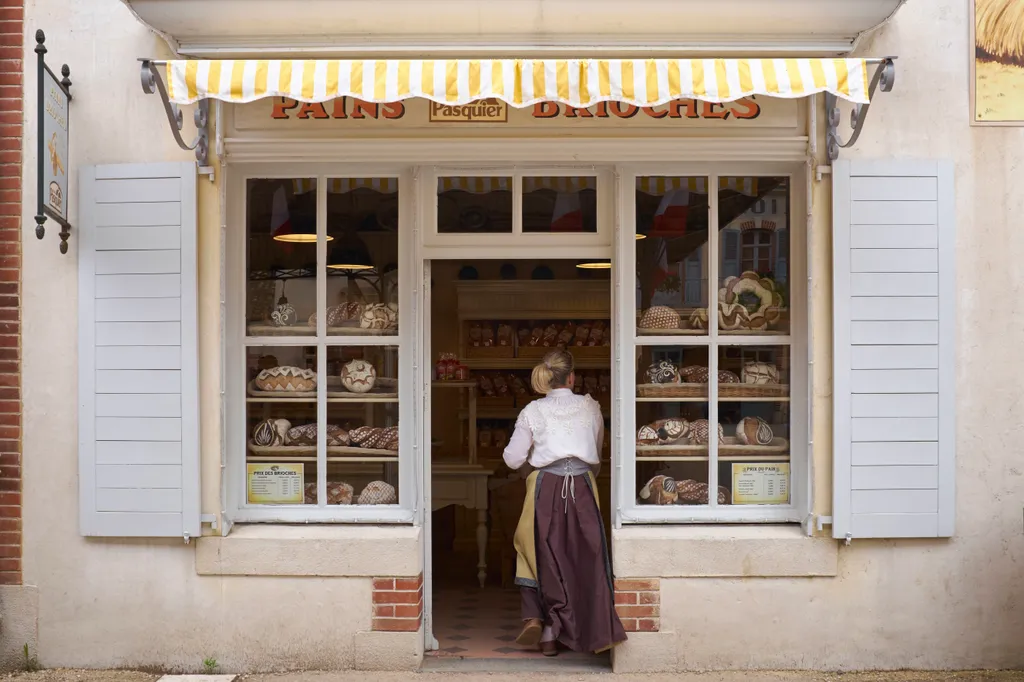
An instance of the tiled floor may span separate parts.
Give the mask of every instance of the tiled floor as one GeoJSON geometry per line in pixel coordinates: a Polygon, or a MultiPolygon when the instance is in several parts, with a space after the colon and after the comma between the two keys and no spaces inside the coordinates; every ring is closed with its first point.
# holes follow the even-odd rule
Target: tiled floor
{"type": "MultiPolygon", "coordinates": [[[[542,656],[537,649],[523,649],[514,642],[521,629],[519,590],[505,590],[495,587],[482,588],[476,587],[437,587],[434,594],[433,611],[434,635],[439,643],[439,650],[432,654],[441,657],[505,659],[537,658],[542,656]]],[[[562,650],[558,658],[589,659],[594,656],[562,650]]]]}

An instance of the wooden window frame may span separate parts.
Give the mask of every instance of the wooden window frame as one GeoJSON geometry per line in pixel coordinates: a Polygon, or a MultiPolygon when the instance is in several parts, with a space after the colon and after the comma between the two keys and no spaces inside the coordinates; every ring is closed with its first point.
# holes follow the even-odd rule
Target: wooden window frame
{"type": "MultiPolygon", "coordinates": [[[[799,209],[806,206],[806,166],[799,164],[752,162],[740,163],[646,164],[619,168],[614,279],[618,314],[613,322],[616,338],[614,381],[619,389],[615,407],[618,427],[616,432],[619,514],[619,523],[763,523],[802,522],[811,509],[809,389],[807,367],[809,328],[807,316],[807,249],[793,246],[806,243],[805,213],[799,209]],[[713,323],[707,336],[637,336],[636,331],[635,190],[637,178],[647,176],[706,177],[710,188],[718,188],[720,176],[788,177],[790,188],[790,246],[788,280],[790,288],[790,334],[783,336],[722,337],[713,323]],[[717,505],[713,494],[707,506],[641,505],[636,503],[640,482],[636,477],[635,433],[637,428],[634,353],[641,346],[692,346],[709,348],[709,373],[714,377],[718,368],[718,348],[729,346],[788,346],[791,354],[790,503],[785,505],[717,505]]],[[[709,299],[714,303],[718,286],[720,239],[717,233],[708,242],[710,268],[708,272],[709,299]]],[[[712,491],[718,486],[717,445],[712,442],[709,457],[709,486],[712,491]]],[[[709,422],[718,422],[718,382],[709,382],[709,422]]],[[[709,193],[709,225],[718,225],[718,191],[709,193]]]]}

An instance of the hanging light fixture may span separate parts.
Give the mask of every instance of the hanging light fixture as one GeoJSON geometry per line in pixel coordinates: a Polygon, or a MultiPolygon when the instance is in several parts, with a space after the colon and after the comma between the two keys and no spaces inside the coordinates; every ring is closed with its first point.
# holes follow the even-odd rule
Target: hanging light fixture
{"type": "Polygon", "coordinates": [[[580,269],[611,269],[611,263],[610,259],[591,259],[577,263],[576,267],[580,269]]]}
{"type": "Polygon", "coordinates": [[[335,270],[346,270],[355,271],[370,270],[375,267],[369,252],[364,242],[356,235],[346,230],[341,237],[336,245],[332,248],[328,259],[327,268],[335,270]]]}
{"type": "MultiPolygon", "coordinates": [[[[315,243],[317,238],[315,221],[307,220],[296,220],[293,228],[289,230],[273,235],[273,239],[280,242],[291,243],[315,243]]],[[[335,238],[329,234],[326,237],[326,241],[331,241],[335,238]]]]}

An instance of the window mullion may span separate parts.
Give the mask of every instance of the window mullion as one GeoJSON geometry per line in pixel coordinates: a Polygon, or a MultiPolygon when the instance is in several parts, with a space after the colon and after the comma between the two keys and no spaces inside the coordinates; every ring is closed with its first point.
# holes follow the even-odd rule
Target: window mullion
{"type": "Polygon", "coordinates": [[[719,212],[718,197],[719,180],[717,174],[711,174],[708,178],[709,213],[708,220],[708,282],[709,286],[708,301],[708,339],[709,347],[708,358],[709,362],[708,381],[709,398],[708,413],[709,431],[708,468],[708,504],[713,509],[718,506],[718,491],[719,469],[718,460],[719,444],[717,435],[719,426],[719,411],[718,396],[719,392],[718,371],[719,360],[718,341],[719,331],[718,326],[719,240],[719,212]]]}
{"type": "Polygon", "coordinates": [[[326,436],[327,418],[327,348],[326,344],[327,318],[326,312],[327,286],[326,268],[327,258],[327,178],[322,176],[319,180],[317,190],[316,291],[316,311],[317,315],[316,334],[317,382],[317,407],[316,470],[317,508],[326,507],[327,489],[327,440],[326,436]]]}

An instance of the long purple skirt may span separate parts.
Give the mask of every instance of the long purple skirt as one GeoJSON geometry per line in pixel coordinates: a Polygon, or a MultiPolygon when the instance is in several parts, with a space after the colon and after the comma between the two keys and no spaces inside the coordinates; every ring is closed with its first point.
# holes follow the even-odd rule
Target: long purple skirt
{"type": "Polygon", "coordinates": [[[536,486],[535,518],[537,577],[539,585],[535,587],[521,586],[523,619],[538,618],[551,627],[555,639],[573,651],[584,652],[600,651],[626,639],[626,634],[614,608],[611,567],[602,520],[588,475],[574,476],[575,500],[562,498],[564,476],[540,472],[536,486]]]}

